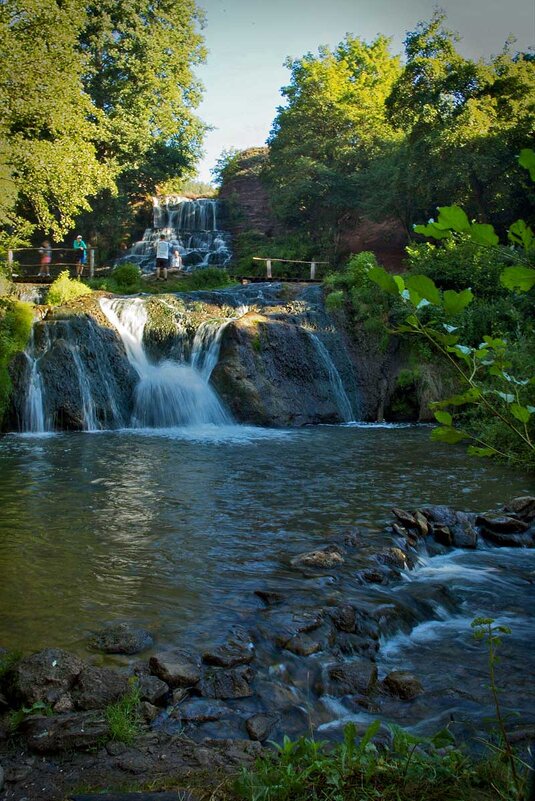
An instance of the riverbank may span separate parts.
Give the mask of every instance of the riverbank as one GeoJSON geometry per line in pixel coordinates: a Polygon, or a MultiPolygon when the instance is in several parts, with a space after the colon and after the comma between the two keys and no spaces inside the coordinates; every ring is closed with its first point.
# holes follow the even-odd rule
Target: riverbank
{"type": "MultiPolygon", "coordinates": [[[[438,625],[459,626],[459,615],[437,616],[436,592],[411,611],[399,594],[407,582],[417,585],[419,572],[448,564],[458,570],[462,554],[477,554],[484,574],[486,559],[494,557],[505,566],[513,553],[531,555],[535,539],[535,497],[517,498],[498,513],[482,514],[458,512],[444,506],[395,511],[380,548],[365,546],[362,532],[348,531],[321,546],[292,556],[289,567],[297,579],[334,588],[305,605],[300,597],[279,586],[257,588],[257,613],[210,648],[170,647],[153,643],[153,633],[129,625],[105,627],[91,644],[94,655],[87,660],[61,649],[48,649],[15,661],[4,654],[3,697],[0,756],[8,801],[59,801],[75,787],[194,786],[214,780],[213,770],[232,775],[243,765],[251,767],[269,740],[315,732],[315,738],[339,741],[345,724],[352,721],[360,738],[373,720],[405,722],[414,734],[429,735],[444,727],[472,750],[484,724],[478,719],[469,720],[471,707],[480,716],[488,702],[485,648],[465,642],[464,685],[454,675],[447,694],[437,692],[436,679],[422,661],[416,671],[410,650],[400,650],[400,637],[416,646],[423,631],[438,625]],[[118,733],[109,708],[134,691],[135,727],[125,738],[124,727],[118,733]],[[363,595],[336,592],[345,570],[364,591],[363,595]],[[363,603],[363,597],[373,597],[375,587],[388,591],[389,603],[363,603]],[[123,660],[122,668],[105,666],[104,658],[123,660]]],[[[530,686],[507,673],[508,643],[503,649],[504,704],[511,706],[511,689],[525,712],[510,729],[512,738],[523,748],[535,731],[535,707],[530,686]]],[[[376,734],[378,745],[392,743],[384,724],[376,734]]],[[[504,617],[513,617],[501,586],[504,617]]],[[[524,581],[534,583],[534,574],[527,561],[524,581]]],[[[439,594],[443,609],[449,602],[445,585],[439,594]]]]}

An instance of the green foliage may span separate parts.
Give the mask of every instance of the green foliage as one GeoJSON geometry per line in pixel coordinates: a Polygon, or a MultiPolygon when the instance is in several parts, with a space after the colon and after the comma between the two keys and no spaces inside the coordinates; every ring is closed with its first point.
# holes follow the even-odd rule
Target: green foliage
{"type": "Polygon", "coordinates": [[[112,280],[116,287],[116,291],[120,293],[124,292],[139,291],[141,278],[141,272],[138,266],[130,262],[126,262],[116,267],[115,267],[112,273],[112,280]]]}
{"type": "Polygon", "coordinates": [[[24,350],[29,339],[33,322],[33,308],[30,304],[6,298],[0,298],[0,422],[4,416],[12,387],[8,369],[9,364],[16,353],[24,350]]]}
{"type": "Polygon", "coordinates": [[[77,51],[78,39],[86,19],[84,7],[80,0],[67,0],[59,4],[54,0],[7,0],[0,5],[0,60],[2,67],[0,82],[0,104],[3,110],[0,125],[0,227],[16,227],[26,240],[35,225],[59,238],[71,228],[75,217],[89,207],[87,199],[106,187],[112,187],[113,167],[99,158],[94,141],[102,119],[82,85],[85,63],[77,51]]]}
{"type": "Polygon", "coordinates": [[[60,273],[57,279],[53,281],[49,288],[47,296],[47,304],[55,306],[62,305],[78,297],[91,294],[92,290],[90,287],[78,280],[70,279],[68,269],[60,273]]]}
{"type": "Polygon", "coordinates": [[[125,696],[115,703],[109,705],[105,710],[105,715],[110,729],[111,739],[117,741],[127,744],[131,744],[140,733],[141,725],[140,698],[140,691],[137,679],[134,678],[129,680],[130,686],[130,690],[125,696]]]}
{"type": "Polygon", "coordinates": [[[0,654],[0,686],[11,672],[16,664],[20,661],[23,655],[19,652],[11,651],[7,651],[7,652],[0,654]]]}
{"type": "Polygon", "coordinates": [[[196,270],[196,271],[180,280],[177,291],[182,291],[186,292],[198,290],[208,290],[228,286],[232,281],[227,271],[220,268],[213,267],[196,270]]]}
{"type": "Polygon", "coordinates": [[[11,710],[8,717],[8,723],[10,731],[14,733],[28,716],[37,715],[51,717],[54,713],[50,704],[42,701],[37,701],[29,707],[23,706],[16,710],[11,710]]]}
{"type": "Polygon", "coordinates": [[[418,737],[396,726],[391,726],[392,745],[380,749],[372,742],[380,727],[379,721],[374,721],[359,740],[356,736],[356,726],[351,723],[344,728],[344,741],[333,746],[304,737],[294,741],[285,736],[281,745],[276,745],[276,755],[258,758],[254,770],[243,769],[234,787],[238,796],[249,801],[358,801],[445,801],[495,801],[497,791],[505,799],[521,801],[521,796],[509,794],[509,783],[497,766],[474,762],[456,748],[451,734],[446,728],[429,738],[418,737]]]}
{"type": "MultiPolygon", "coordinates": [[[[266,265],[264,261],[253,261],[253,257],[277,259],[287,259],[301,261],[311,261],[319,258],[316,246],[309,238],[299,233],[271,236],[253,230],[238,235],[235,240],[235,259],[233,271],[237,275],[266,276],[266,265]]],[[[272,274],[274,278],[286,277],[290,278],[309,277],[309,265],[272,262],[272,274]]],[[[325,265],[317,265],[317,272],[318,278],[322,275],[325,265]]]]}

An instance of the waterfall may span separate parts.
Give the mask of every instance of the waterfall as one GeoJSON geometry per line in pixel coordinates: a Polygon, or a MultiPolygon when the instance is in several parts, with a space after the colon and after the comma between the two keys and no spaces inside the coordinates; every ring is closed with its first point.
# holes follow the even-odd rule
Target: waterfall
{"type": "Polygon", "coordinates": [[[192,346],[191,357],[191,365],[200,372],[204,380],[208,381],[210,376],[218,361],[222,334],[230,319],[222,323],[208,321],[201,324],[196,331],[192,346]]]}
{"type": "Polygon", "coordinates": [[[336,402],[337,407],[344,422],[348,422],[353,421],[354,417],[350,401],[344,387],[339,373],[327,349],[324,344],[315,334],[308,332],[311,340],[322,362],[328,373],[330,383],[336,402]]]}
{"type": "Polygon", "coordinates": [[[209,375],[217,360],[220,336],[217,331],[210,330],[210,336],[200,336],[197,346],[192,349],[192,361],[180,363],[167,360],[156,364],[150,363],[143,346],[143,335],[148,313],[142,299],[103,299],[99,302],[103,312],[119,333],[124,343],[128,359],[137,372],[140,379],[135,392],[135,403],[131,423],[133,427],[152,428],[166,428],[179,426],[209,424],[220,425],[233,423],[208,381],[209,375]]]}
{"type": "Polygon", "coordinates": [[[153,199],[154,222],[153,227],[145,230],[142,240],[135,243],[129,251],[116,260],[116,264],[127,261],[135,263],[144,271],[152,271],[154,267],[156,243],[162,233],[170,241],[173,250],[178,250],[181,254],[183,267],[186,272],[211,266],[224,267],[231,261],[230,234],[218,228],[218,214],[220,202],[212,198],[200,198],[193,200],[178,196],[167,196],[153,199]]]}
{"type": "Polygon", "coordinates": [[[21,422],[21,427],[22,431],[32,433],[41,433],[47,430],[45,423],[44,398],[43,388],[41,376],[39,369],[39,358],[36,352],[35,339],[35,329],[33,325],[29,344],[25,354],[30,366],[30,374],[23,418],[21,422]]]}

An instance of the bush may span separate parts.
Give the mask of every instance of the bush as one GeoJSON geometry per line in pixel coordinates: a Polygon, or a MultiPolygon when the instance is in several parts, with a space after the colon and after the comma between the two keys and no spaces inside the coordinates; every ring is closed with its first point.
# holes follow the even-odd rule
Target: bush
{"type": "Polygon", "coordinates": [[[118,292],[124,291],[125,292],[137,291],[140,287],[141,272],[138,266],[130,262],[126,262],[114,268],[111,278],[118,292]]]}
{"type": "Polygon", "coordinates": [[[51,305],[62,305],[76,298],[84,295],[91,294],[92,289],[80,281],[70,279],[68,270],[60,273],[58,277],[50,286],[47,297],[47,302],[51,305]]]}
{"type": "Polygon", "coordinates": [[[5,412],[12,387],[8,369],[9,364],[16,353],[24,350],[29,339],[33,322],[33,309],[31,304],[4,298],[0,302],[0,422],[5,412]]]}
{"type": "MultiPolygon", "coordinates": [[[[173,287],[173,291],[186,291],[205,290],[217,288],[225,286],[232,282],[227,271],[220,268],[214,267],[210,268],[198,269],[190,275],[185,278],[181,279],[177,287],[173,287]]],[[[162,291],[169,291],[168,288],[162,291]]]]}

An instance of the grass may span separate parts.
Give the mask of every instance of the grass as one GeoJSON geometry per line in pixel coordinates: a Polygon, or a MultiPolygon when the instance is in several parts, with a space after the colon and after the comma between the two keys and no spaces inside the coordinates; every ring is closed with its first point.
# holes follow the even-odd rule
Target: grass
{"type": "Polygon", "coordinates": [[[216,289],[235,285],[226,270],[219,268],[209,268],[199,269],[188,275],[182,275],[178,277],[171,277],[166,281],[158,281],[142,279],[140,271],[134,264],[123,264],[113,270],[110,276],[91,280],[86,283],[89,287],[111,292],[115,294],[137,294],[141,292],[148,294],[157,294],[216,289]]]}
{"type": "Polygon", "coordinates": [[[78,297],[92,293],[91,288],[83,282],[70,278],[68,269],[59,274],[58,278],[55,279],[50,286],[47,295],[47,304],[55,306],[62,305],[78,297]]]}
{"type": "Polygon", "coordinates": [[[130,691],[118,701],[106,707],[105,714],[110,730],[110,736],[112,740],[122,742],[126,744],[131,744],[140,733],[141,729],[140,696],[140,690],[136,679],[130,679],[130,691]]]}

